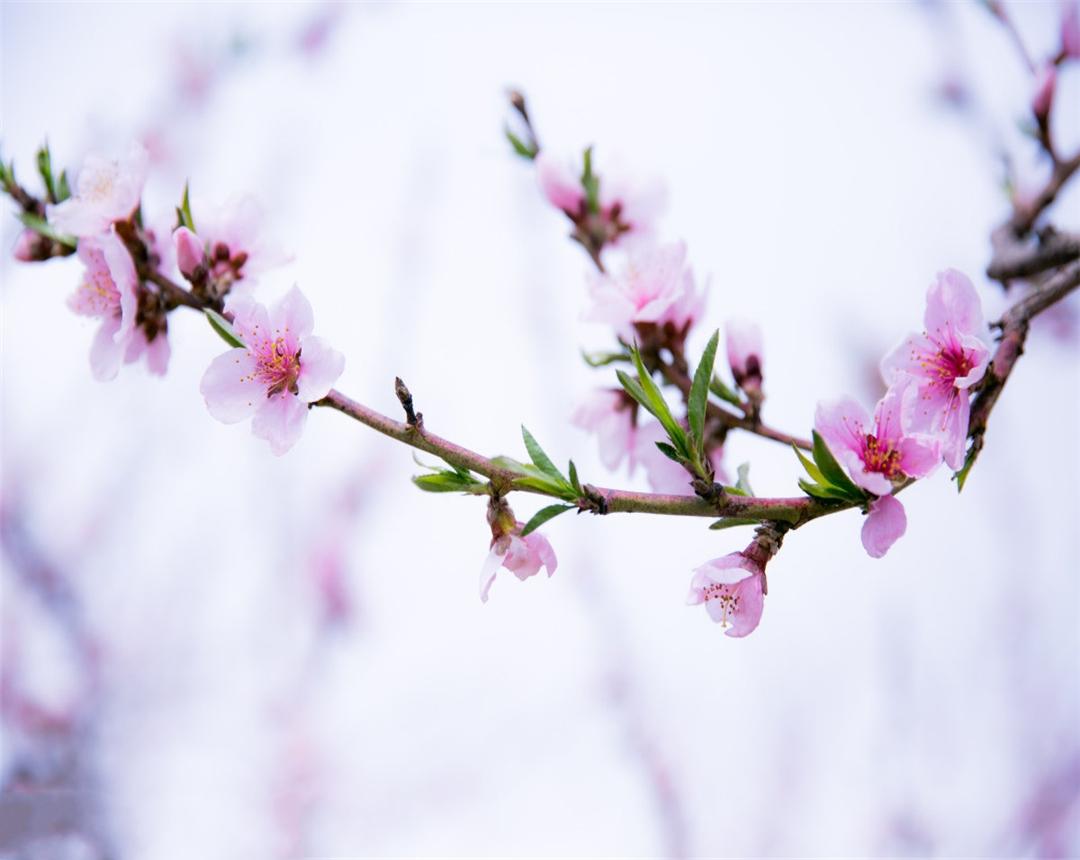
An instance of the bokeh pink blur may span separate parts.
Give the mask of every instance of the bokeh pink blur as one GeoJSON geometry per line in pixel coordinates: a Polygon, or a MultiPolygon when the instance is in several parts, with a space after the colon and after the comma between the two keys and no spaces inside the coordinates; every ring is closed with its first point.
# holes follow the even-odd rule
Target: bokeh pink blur
{"type": "MultiPolygon", "coordinates": [[[[908,533],[880,560],[866,556],[855,511],[794,532],[769,567],[767,609],[754,635],[734,640],[685,599],[692,570],[745,545],[745,535],[674,517],[564,515],[543,528],[558,556],[558,572],[520,582],[504,570],[483,603],[476,585],[491,539],[481,499],[417,491],[412,452],[329,410],[314,410],[296,446],[279,458],[244,425],[221,425],[206,413],[199,380],[223,344],[197,314],[170,316],[171,363],[164,378],[130,364],[111,382],[95,382],[87,359],[95,324],[65,306],[80,274],[75,258],[30,265],[12,259],[21,229],[6,200],[0,231],[3,298],[0,524],[0,857],[59,860],[415,856],[1080,856],[1080,370],[1076,296],[1039,322],[991,420],[985,451],[961,496],[945,473],[904,493],[908,533]]],[[[1046,169],[1019,122],[1052,85],[1054,134],[1069,152],[1080,146],[1080,63],[1033,87],[1008,34],[978,3],[309,4],[4,3],[0,8],[2,155],[30,179],[35,148],[47,137],[56,162],[75,170],[87,152],[122,153],[134,138],[151,153],[143,211],[167,232],[186,180],[196,215],[245,193],[258,198],[275,257],[258,284],[272,298],[299,284],[315,310],[316,330],[347,357],[338,388],[387,414],[400,414],[392,380],[405,378],[429,429],[484,453],[521,457],[520,423],[595,484],[648,488],[645,475],[627,478],[573,417],[615,371],[585,366],[580,351],[609,349],[611,328],[590,319],[590,262],[504,135],[508,86],[523,89],[545,147],[570,155],[593,143],[597,160],[663,183],[656,235],[685,249],[708,299],[690,351],[730,320],[753,321],[761,332],[769,421],[808,435],[818,400],[880,397],[879,359],[921,322],[927,285],[949,267],[970,276],[991,319],[1011,300],[985,276],[991,229],[1008,214],[1002,175],[1033,188],[1046,169]]],[[[784,446],[736,433],[724,447],[725,470],[747,461],[759,494],[794,495],[799,464],[784,446]]],[[[1064,6],[1051,2],[1006,4],[1033,54],[1054,50],[1064,6]]],[[[1055,222],[1080,227],[1080,195],[1074,187],[1056,203],[1055,222]]],[[[513,498],[519,520],[546,503],[513,498]]]]}

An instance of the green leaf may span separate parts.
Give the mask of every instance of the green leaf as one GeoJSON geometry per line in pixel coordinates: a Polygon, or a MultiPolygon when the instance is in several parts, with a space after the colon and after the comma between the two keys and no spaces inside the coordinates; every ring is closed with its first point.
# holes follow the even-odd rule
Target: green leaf
{"type": "Polygon", "coordinates": [[[736,406],[742,408],[743,404],[737,393],[726,385],[716,374],[710,382],[710,391],[723,400],[736,406]]]}
{"type": "Polygon", "coordinates": [[[210,308],[205,308],[204,312],[210,325],[214,330],[226,343],[235,348],[245,348],[246,345],[235,332],[230,322],[222,316],[210,308]]]}
{"type": "Polygon", "coordinates": [[[755,525],[762,521],[755,519],[728,517],[716,521],[709,526],[710,530],[719,530],[741,526],[751,525],[755,525]]]}
{"type": "Polygon", "coordinates": [[[571,485],[579,497],[585,494],[580,482],[576,466],[573,460],[569,460],[569,476],[571,485]]]}
{"type": "Polygon", "coordinates": [[[739,486],[723,485],[725,492],[730,495],[734,495],[744,497],[749,497],[753,495],[739,486]]]}
{"type": "Polygon", "coordinates": [[[471,494],[486,493],[486,485],[471,478],[463,476],[457,472],[444,470],[429,474],[415,476],[411,479],[415,485],[426,492],[459,492],[471,494]]]}
{"type": "Polygon", "coordinates": [[[713,370],[720,332],[716,330],[708,342],[695,373],[688,398],[688,421],[692,437],[699,452],[704,452],[704,428],[710,381],[713,375],[713,370]]]}
{"type": "Polygon", "coordinates": [[[792,444],[792,448],[803,466],[814,482],[822,484],[827,483],[823,475],[815,463],[803,454],[803,453],[796,445],[792,444]]]}
{"type": "Polygon", "coordinates": [[[853,483],[831,453],[823,439],[817,431],[813,429],[812,434],[814,459],[826,481],[833,486],[858,497],[864,497],[865,493],[853,483]]]}
{"type": "Polygon", "coordinates": [[[621,371],[617,371],[618,378],[628,393],[659,420],[676,450],[689,462],[695,461],[687,434],[674,417],[659,388],[646,368],[637,349],[632,349],[631,353],[639,378],[635,381],[621,371]]]}
{"type": "Polygon", "coordinates": [[[565,478],[546,454],[530,432],[522,424],[521,429],[525,446],[533,463],[545,474],[562,483],[568,483],[565,478]]]}
{"type": "Polygon", "coordinates": [[[574,505],[553,504],[538,511],[525,525],[521,531],[521,536],[524,537],[558,515],[574,508],[574,505]]]}
{"type": "Polygon", "coordinates": [[[185,182],[183,194],[180,206],[176,208],[178,222],[177,227],[185,227],[196,233],[195,225],[191,210],[189,194],[189,183],[185,182]]]}
{"type": "Polygon", "coordinates": [[[800,478],[798,482],[800,488],[809,495],[819,499],[849,501],[854,501],[845,491],[831,485],[823,485],[807,481],[806,479],[800,478]]]}
{"type": "Polygon", "coordinates": [[[969,473],[975,462],[977,456],[977,452],[974,445],[966,452],[965,461],[960,470],[956,471],[951,478],[957,482],[957,489],[958,493],[962,492],[967,480],[969,473]]]}
{"type": "Polygon", "coordinates": [[[535,144],[531,145],[526,143],[514,134],[508,125],[503,127],[505,135],[517,155],[530,161],[534,159],[538,153],[535,144]]]}
{"type": "Polygon", "coordinates": [[[683,466],[683,462],[678,453],[670,444],[662,442],[655,442],[657,447],[666,457],[683,466]]]}
{"type": "Polygon", "coordinates": [[[32,213],[24,212],[18,214],[19,220],[28,228],[60,244],[73,249],[78,245],[75,237],[64,234],[58,232],[42,218],[32,213]]]}
{"type": "Polygon", "coordinates": [[[63,202],[71,197],[71,191],[66,170],[63,170],[60,175],[57,185],[57,202],[63,202]]]}
{"type": "Polygon", "coordinates": [[[592,213],[599,213],[599,178],[593,173],[592,164],[592,146],[584,149],[583,162],[583,172],[581,178],[581,183],[586,195],[588,211],[592,213]]]}
{"type": "Polygon", "coordinates": [[[618,362],[630,362],[631,358],[630,354],[626,352],[602,352],[588,353],[583,350],[581,354],[584,361],[591,367],[603,367],[618,362]]]}
{"type": "Polygon", "coordinates": [[[754,494],[750,485],[748,477],[751,463],[747,462],[737,466],[737,473],[738,479],[736,484],[736,488],[743,491],[747,496],[753,496],[754,494]]]}
{"type": "Polygon", "coordinates": [[[36,154],[36,162],[38,171],[41,177],[47,193],[49,200],[53,202],[59,202],[57,190],[52,171],[50,150],[47,141],[38,150],[36,154]]]}

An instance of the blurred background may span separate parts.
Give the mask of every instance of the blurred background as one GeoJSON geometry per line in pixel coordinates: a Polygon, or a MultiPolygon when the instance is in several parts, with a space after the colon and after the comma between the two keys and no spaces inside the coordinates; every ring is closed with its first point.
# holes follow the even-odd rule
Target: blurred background
{"type": "MultiPolygon", "coordinates": [[[[0,856],[15,858],[262,858],[448,855],[759,856],[1074,856],[1080,853],[1080,628],[1077,302],[1038,325],[990,424],[987,447],[961,497],[945,472],[905,493],[909,533],[880,562],[865,556],[854,511],[792,534],[772,564],[763,623],[752,637],[734,641],[684,600],[692,567],[744,546],[749,535],[647,516],[561,517],[544,528],[560,559],[558,574],[521,583],[503,574],[482,606],[476,582],[489,540],[482,500],[418,492],[411,451],[333,413],[314,413],[297,448],[279,459],[243,425],[225,426],[208,417],[197,383],[222,343],[195,313],[171,316],[172,365],[163,380],[133,364],[108,385],[92,382],[87,356],[95,325],[64,307],[81,271],[74,258],[29,266],[10,259],[18,222],[1,220],[3,301],[0,665],[0,856]]],[[[295,259],[260,281],[267,298],[297,282],[315,305],[316,330],[348,356],[340,390],[394,416],[393,375],[406,379],[430,430],[486,453],[522,456],[518,425],[525,422],[558,462],[573,456],[587,482],[645,488],[600,466],[595,440],[567,422],[577,403],[615,374],[583,366],[578,349],[611,346],[604,327],[581,322],[589,262],[502,135],[508,85],[525,90],[543,145],[569,154],[594,143],[599,171],[615,157],[668,188],[661,237],[686,240],[696,273],[711,280],[708,310],[690,352],[730,316],[756,319],[764,331],[769,423],[806,435],[817,400],[850,393],[870,404],[880,393],[876,361],[921,320],[926,286],[946,266],[969,273],[991,318],[1010,301],[984,277],[990,230],[1008,214],[1002,155],[1022,188],[1043,180],[1036,146],[1019,132],[1032,84],[1004,30],[976,3],[171,5],[4,3],[2,13],[2,144],[27,182],[41,140],[74,172],[86,151],[121,153],[137,137],[154,156],[143,211],[164,228],[189,177],[194,211],[249,191],[267,207],[268,230],[295,259]]],[[[726,448],[729,468],[747,460],[759,495],[792,495],[798,464],[782,446],[734,435],[726,448]]],[[[1061,6],[1052,2],[1009,5],[1032,54],[1055,50],[1061,6]]],[[[1064,151],[1080,145],[1080,78],[1074,65],[1059,81],[1054,129],[1064,151]]],[[[1076,229],[1080,200],[1075,188],[1058,203],[1055,222],[1076,229]]],[[[512,499],[521,520],[543,502],[512,499]]]]}

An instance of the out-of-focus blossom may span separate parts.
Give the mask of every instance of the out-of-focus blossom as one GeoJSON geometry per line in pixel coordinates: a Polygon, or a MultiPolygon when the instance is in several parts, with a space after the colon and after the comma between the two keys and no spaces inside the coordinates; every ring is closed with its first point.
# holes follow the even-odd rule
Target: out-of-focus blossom
{"type": "Polygon", "coordinates": [[[742,320],[729,320],[725,326],[728,362],[737,385],[741,387],[760,388],[762,379],[763,349],[761,331],[757,324],[742,320]]]}
{"type": "Polygon", "coordinates": [[[23,230],[18,234],[13,250],[13,255],[16,260],[23,262],[32,262],[38,259],[37,249],[39,236],[36,232],[27,228],[23,230]]]}
{"type": "Polygon", "coordinates": [[[906,530],[907,520],[903,505],[893,495],[886,495],[872,501],[861,531],[861,539],[864,547],[869,555],[874,558],[882,558],[895,541],[902,537],[906,530]]]}
{"type": "Polygon", "coordinates": [[[1051,62],[1046,62],[1037,73],[1034,94],[1032,100],[1032,110],[1036,118],[1041,122],[1045,122],[1049,116],[1052,107],[1056,84],[1056,66],[1051,62]]]}
{"type": "Polygon", "coordinates": [[[199,264],[205,264],[208,292],[212,297],[221,297],[232,291],[235,295],[237,286],[251,287],[258,276],[268,270],[288,262],[289,258],[276,244],[266,238],[264,225],[265,217],[262,208],[253,198],[245,196],[236,198],[221,206],[199,209],[196,218],[197,233],[185,227],[178,228],[173,235],[178,266],[185,277],[192,279],[199,264]]]}
{"type": "Polygon", "coordinates": [[[93,377],[102,382],[115,377],[128,349],[135,327],[138,304],[138,278],[133,261],[119,238],[112,232],[78,242],[78,255],[85,267],[81,283],[68,300],[69,307],[77,314],[102,319],[101,325],[93,341],[90,358],[93,377]]]}
{"type": "MultiPolygon", "coordinates": [[[[657,448],[656,442],[670,443],[667,433],[659,422],[653,421],[640,426],[636,434],[634,460],[644,467],[648,483],[654,492],[687,495],[693,492],[690,486],[693,476],[680,464],[672,460],[657,448]]],[[[724,483],[728,480],[722,463],[723,455],[722,447],[716,446],[709,454],[717,482],[724,483]]]]}
{"type": "Polygon", "coordinates": [[[917,394],[904,402],[903,422],[906,430],[937,435],[942,441],[942,456],[951,468],[958,469],[962,466],[970,416],[969,388],[983,379],[991,355],[989,330],[984,320],[978,295],[969,279],[960,272],[951,269],[940,273],[928,291],[923,333],[910,335],[882,360],[881,370],[886,383],[891,386],[906,378],[912,380],[917,394]]]}
{"type": "Polygon", "coordinates": [[[1080,59],[1080,3],[1075,0],[1066,0],[1062,4],[1061,29],[1061,44],[1062,52],[1068,57],[1075,59],[1080,59]]]}
{"type": "Polygon", "coordinates": [[[764,571],[760,564],[742,552],[735,552],[712,560],[695,569],[686,603],[693,605],[704,604],[711,619],[724,627],[726,635],[737,638],[745,636],[754,631],[760,622],[764,601],[764,571]]]}
{"type": "Polygon", "coordinates": [[[480,597],[483,602],[487,601],[491,587],[500,568],[504,568],[512,572],[521,581],[537,574],[542,566],[550,577],[557,569],[557,558],[548,540],[538,532],[534,531],[524,537],[519,536],[523,525],[520,521],[512,531],[493,538],[490,551],[482,567],[480,575],[480,597]]]}
{"type": "Polygon", "coordinates": [[[133,143],[123,159],[109,160],[93,154],[87,156],[79,172],[75,193],[73,197],[47,208],[48,221],[59,232],[82,238],[104,233],[112,223],[128,219],[139,205],[148,165],[148,153],[140,143],[133,143]]]}
{"type": "Polygon", "coordinates": [[[224,423],[235,423],[251,417],[253,434],[268,441],[274,454],[281,455],[290,449],[300,437],[307,419],[308,405],[325,396],[344,369],[344,357],[320,338],[312,336],[313,312],[307,300],[295,286],[282,299],[269,309],[246,296],[237,297],[228,307],[234,315],[233,327],[246,347],[233,349],[217,357],[203,376],[200,389],[211,415],[224,423]]]}
{"type": "Polygon", "coordinates": [[[571,420],[576,427],[597,434],[600,458],[606,468],[614,470],[627,458],[632,472],[635,465],[635,408],[632,400],[622,390],[606,389],[597,389],[573,413],[571,420]]]}
{"type": "Polygon", "coordinates": [[[678,333],[685,334],[692,322],[702,314],[705,295],[696,290],[692,272],[686,263],[686,248],[683,242],[664,245],[641,244],[629,249],[625,266],[615,275],[597,274],[590,285],[591,307],[585,316],[588,320],[612,324],[620,338],[629,343],[635,341],[635,326],[647,324],[663,327],[670,325],[678,333]]]}
{"type": "MultiPolygon", "coordinates": [[[[657,218],[662,212],[666,196],[662,185],[656,181],[636,182],[616,166],[614,170],[597,173],[599,216],[612,225],[607,242],[614,245],[625,235],[639,236],[651,233],[657,218]]],[[[583,164],[581,156],[574,159],[564,159],[551,155],[543,149],[534,160],[538,184],[548,201],[578,223],[588,215],[586,193],[582,182],[583,164]]]]}

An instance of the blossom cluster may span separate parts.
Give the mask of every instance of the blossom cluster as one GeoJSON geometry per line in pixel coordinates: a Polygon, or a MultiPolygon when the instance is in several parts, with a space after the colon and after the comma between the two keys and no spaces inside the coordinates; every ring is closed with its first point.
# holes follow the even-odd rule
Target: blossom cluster
{"type": "Polygon", "coordinates": [[[180,276],[190,284],[192,294],[211,308],[218,306],[232,322],[235,348],[215,359],[199,386],[211,415],[228,424],[251,417],[253,434],[268,441],[274,454],[283,454],[300,438],[310,404],[324,397],[343,370],[345,357],[311,334],[313,323],[310,305],[296,287],[269,308],[255,300],[256,278],[288,258],[264,238],[262,210],[252,198],[237,198],[222,206],[202,211],[197,232],[186,192],[170,242],[158,242],[159,233],[144,227],[141,203],[149,156],[142,146],[134,143],[124,157],[114,160],[88,155],[79,173],[75,194],[47,207],[48,224],[61,235],[72,238],[84,268],[81,282],[67,304],[78,314],[101,320],[89,354],[93,377],[105,381],[115,377],[122,362],[130,363],[145,355],[150,372],[163,376],[170,356],[167,315],[174,307],[160,285],[160,274],[173,260],[180,276]]]}

